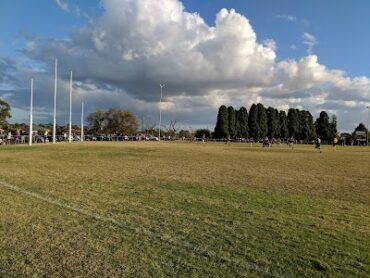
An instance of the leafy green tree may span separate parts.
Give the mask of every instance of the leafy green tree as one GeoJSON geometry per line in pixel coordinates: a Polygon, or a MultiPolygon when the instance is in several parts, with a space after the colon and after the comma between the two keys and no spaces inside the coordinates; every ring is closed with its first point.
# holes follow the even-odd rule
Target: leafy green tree
{"type": "Polygon", "coordinates": [[[195,137],[198,138],[202,138],[204,135],[206,138],[210,138],[211,137],[211,133],[209,129],[199,129],[195,131],[195,137]]]}
{"type": "Polygon", "coordinates": [[[288,125],[289,137],[299,138],[300,123],[298,111],[300,111],[296,109],[290,108],[288,111],[287,121],[288,125]]]}
{"type": "Polygon", "coordinates": [[[216,125],[214,134],[215,138],[219,139],[226,138],[229,136],[229,127],[228,122],[229,124],[228,108],[224,105],[220,106],[220,107],[218,112],[216,125]]]}
{"type": "Polygon", "coordinates": [[[257,104],[258,116],[258,123],[260,132],[260,136],[263,137],[267,135],[268,131],[268,122],[266,110],[263,104],[259,103],[257,104]]]}
{"type": "Polygon", "coordinates": [[[317,137],[316,134],[316,130],[315,125],[314,123],[312,114],[308,111],[307,110],[308,115],[308,119],[309,133],[309,138],[307,139],[311,140],[316,138],[317,137]]]}
{"type": "Polygon", "coordinates": [[[8,124],[7,120],[9,119],[7,118],[11,118],[11,109],[9,104],[5,101],[1,99],[0,100],[0,128],[4,127],[8,124]]]}
{"type": "Polygon", "coordinates": [[[241,138],[248,138],[249,136],[248,117],[248,112],[246,108],[245,107],[241,107],[238,111],[237,115],[238,123],[238,137],[241,138]]]}
{"type": "Polygon", "coordinates": [[[297,138],[298,140],[302,140],[307,141],[311,139],[311,134],[309,123],[308,111],[303,110],[301,111],[297,111],[299,115],[299,134],[297,138]]]}
{"type": "Polygon", "coordinates": [[[268,131],[267,135],[270,137],[278,137],[280,133],[279,126],[279,116],[277,112],[277,110],[272,107],[268,107],[267,111],[268,125],[268,131]]]}
{"type": "Polygon", "coordinates": [[[133,113],[119,109],[109,109],[105,114],[106,125],[105,129],[107,133],[114,134],[132,134],[136,133],[138,126],[136,117],[133,113]]]}
{"type": "Polygon", "coordinates": [[[252,104],[251,109],[250,107],[248,122],[249,130],[249,134],[252,138],[257,139],[259,139],[261,136],[258,119],[258,109],[256,104],[252,104]]]}
{"type": "Polygon", "coordinates": [[[316,128],[316,132],[319,137],[324,141],[330,141],[332,136],[330,124],[329,119],[329,117],[326,111],[322,111],[319,116],[315,123],[316,128]]]}
{"type": "Polygon", "coordinates": [[[236,118],[236,114],[235,109],[231,106],[229,106],[228,109],[228,122],[229,134],[231,138],[234,138],[236,135],[237,131],[236,118]]]}
{"type": "Polygon", "coordinates": [[[337,123],[337,119],[336,115],[332,115],[331,122],[330,122],[331,138],[333,138],[338,136],[337,123]]]}
{"type": "Polygon", "coordinates": [[[191,138],[191,136],[192,136],[190,131],[188,130],[180,130],[179,133],[179,137],[191,138]]]}
{"type": "Polygon", "coordinates": [[[240,134],[240,122],[239,118],[240,118],[239,114],[239,110],[235,110],[235,137],[239,138],[241,137],[240,134]]]}
{"type": "Polygon", "coordinates": [[[105,113],[107,113],[103,110],[99,109],[95,112],[90,114],[87,119],[90,127],[91,132],[97,133],[98,134],[102,134],[104,133],[105,121],[105,113]]]}
{"type": "Polygon", "coordinates": [[[289,136],[288,123],[287,119],[287,115],[285,111],[280,111],[279,114],[279,119],[280,133],[280,137],[285,138],[287,138],[289,136]]]}

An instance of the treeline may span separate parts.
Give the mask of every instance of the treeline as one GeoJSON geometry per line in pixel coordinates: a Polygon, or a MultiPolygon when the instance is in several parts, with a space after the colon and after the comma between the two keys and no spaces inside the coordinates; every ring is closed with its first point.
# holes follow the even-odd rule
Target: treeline
{"type": "Polygon", "coordinates": [[[227,107],[224,105],[220,106],[217,117],[217,121],[214,133],[214,138],[220,139],[225,138],[250,138],[259,139],[267,136],[271,138],[288,138],[292,137],[298,140],[309,141],[314,139],[318,136],[325,141],[331,141],[337,134],[337,120],[335,115],[330,119],[326,111],[321,112],[319,118],[314,121],[312,114],[308,111],[291,108],[287,112],[271,107],[265,108],[263,104],[260,103],[251,105],[249,112],[244,106],[237,110],[231,106],[227,107]]]}

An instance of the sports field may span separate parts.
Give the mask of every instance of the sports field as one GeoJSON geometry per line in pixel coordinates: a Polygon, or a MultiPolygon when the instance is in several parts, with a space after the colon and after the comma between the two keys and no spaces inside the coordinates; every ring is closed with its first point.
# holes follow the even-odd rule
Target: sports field
{"type": "Polygon", "coordinates": [[[195,277],[370,277],[370,148],[340,147],[335,153],[328,145],[321,154],[311,146],[297,146],[293,151],[283,146],[266,150],[256,145],[242,144],[159,142],[100,142],[49,145],[19,146],[0,146],[0,277],[123,277],[160,277],[164,276],[195,277]]]}

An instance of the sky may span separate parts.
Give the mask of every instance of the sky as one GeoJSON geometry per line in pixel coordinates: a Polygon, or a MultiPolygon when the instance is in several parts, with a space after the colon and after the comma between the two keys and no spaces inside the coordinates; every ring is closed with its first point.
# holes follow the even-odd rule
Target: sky
{"type": "Polygon", "coordinates": [[[54,59],[58,57],[58,79],[57,120],[59,124],[65,124],[68,118],[68,106],[69,74],[73,70],[73,122],[79,124],[81,102],[85,103],[85,115],[99,109],[120,108],[135,112],[139,118],[149,119],[154,123],[158,121],[159,107],[162,111],[164,126],[175,119],[181,129],[202,127],[214,129],[218,107],[222,104],[249,108],[251,104],[258,102],[284,110],[295,108],[309,110],[316,118],[321,109],[337,116],[339,131],[352,131],[359,123],[368,121],[366,106],[370,104],[370,30],[370,1],[348,1],[228,0],[163,0],[159,1],[145,0],[40,0],[36,1],[16,0],[0,0],[0,97],[12,104],[12,122],[28,122],[28,114],[30,78],[35,79],[35,121],[44,123],[52,121],[54,69],[54,59]],[[163,104],[159,104],[160,83],[165,83],[163,104]]]}

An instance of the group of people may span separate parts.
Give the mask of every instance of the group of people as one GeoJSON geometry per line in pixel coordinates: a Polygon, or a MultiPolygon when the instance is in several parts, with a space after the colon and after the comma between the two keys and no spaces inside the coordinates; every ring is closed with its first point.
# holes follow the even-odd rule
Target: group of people
{"type": "Polygon", "coordinates": [[[0,145],[10,144],[14,143],[15,144],[20,144],[25,143],[25,137],[24,132],[23,132],[20,130],[16,130],[16,132],[14,136],[11,132],[12,131],[7,131],[9,132],[5,133],[4,130],[0,130],[0,145]]]}
{"type": "MultiPolygon", "coordinates": [[[[262,142],[262,146],[265,147],[271,147],[273,143],[274,144],[281,144],[281,139],[277,139],[273,138],[271,139],[266,136],[263,140],[262,142]]],[[[293,138],[295,137],[291,137],[286,141],[288,146],[289,147],[293,149],[295,144],[299,143],[293,138]]],[[[320,137],[317,137],[315,141],[315,148],[322,152],[321,147],[322,141],[320,137]]],[[[336,151],[338,142],[338,138],[336,137],[334,137],[332,141],[333,150],[336,151]]]]}
{"type": "MultiPolygon", "coordinates": [[[[0,130],[0,145],[13,144],[25,144],[28,140],[28,133],[22,130],[18,129],[16,130],[14,134],[10,131],[5,131],[1,129],[0,130]]],[[[44,137],[43,141],[44,143],[48,142],[49,130],[44,130],[44,132],[42,133],[44,137]]],[[[34,131],[32,135],[34,139],[40,136],[42,137],[38,131],[34,131]]]]}

